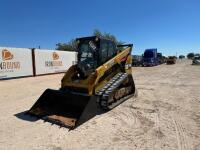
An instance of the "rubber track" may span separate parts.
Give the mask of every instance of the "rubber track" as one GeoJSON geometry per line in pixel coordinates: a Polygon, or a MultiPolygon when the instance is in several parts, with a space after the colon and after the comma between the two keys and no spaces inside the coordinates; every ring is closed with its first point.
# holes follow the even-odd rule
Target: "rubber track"
{"type": "Polygon", "coordinates": [[[127,96],[120,99],[110,105],[108,104],[109,96],[121,85],[124,81],[125,80],[127,79],[128,75],[127,73],[119,73],[113,77],[103,88],[96,93],[96,95],[100,97],[99,104],[102,109],[106,110],[110,110],[118,105],[124,101],[132,96],[132,93],[131,95],[127,95],[127,96]]]}

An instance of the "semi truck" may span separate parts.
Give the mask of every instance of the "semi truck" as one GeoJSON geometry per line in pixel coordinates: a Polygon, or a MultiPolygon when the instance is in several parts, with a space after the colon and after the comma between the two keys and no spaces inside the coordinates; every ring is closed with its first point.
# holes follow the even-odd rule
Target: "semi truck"
{"type": "Polygon", "coordinates": [[[163,56],[161,52],[158,52],[157,55],[158,63],[161,64],[165,63],[165,56],[163,56]]]}
{"type": "Polygon", "coordinates": [[[153,49],[147,49],[144,51],[143,60],[143,66],[154,66],[158,65],[158,64],[157,49],[155,48],[151,48],[153,49]]]}
{"type": "Polygon", "coordinates": [[[143,64],[143,57],[139,55],[133,55],[132,58],[132,66],[136,67],[144,65],[143,64]]]}

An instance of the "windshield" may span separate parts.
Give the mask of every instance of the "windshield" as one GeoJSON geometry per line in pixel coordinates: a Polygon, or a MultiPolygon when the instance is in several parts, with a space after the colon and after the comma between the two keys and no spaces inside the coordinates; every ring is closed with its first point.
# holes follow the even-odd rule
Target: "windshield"
{"type": "Polygon", "coordinates": [[[151,51],[145,51],[144,56],[144,58],[152,58],[153,56],[153,52],[151,51]]]}
{"type": "Polygon", "coordinates": [[[85,41],[79,44],[79,55],[80,53],[79,57],[79,61],[80,61],[85,64],[89,64],[93,66],[95,61],[94,56],[95,50],[96,52],[96,44],[95,46],[94,42],[90,41],[85,41]]]}

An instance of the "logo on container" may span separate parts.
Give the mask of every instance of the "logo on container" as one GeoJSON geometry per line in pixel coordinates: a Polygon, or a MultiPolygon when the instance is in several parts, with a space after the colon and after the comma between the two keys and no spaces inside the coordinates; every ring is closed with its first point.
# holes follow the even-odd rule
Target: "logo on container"
{"type": "Polygon", "coordinates": [[[45,66],[48,67],[56,67],[63,66],[62,61],[59,60],[59,56],[58,53],[54,52],[52,54],[53,61],[45,61],[45,66]]]}
{"type": "Polygon", "coordinates": [[[5,70],[6,72],[9,71],[7,72],[12,72],[17,69],[17,70],[20,69],[20,62],[15,62],[10,60],[14,59],[14,55],[9,51],[7,49],[3,49],[5,50],[2,50],[2,60],[4,61],[0,62],[0,70],[5,70]]]}
{"type": "Polygon", "coordinates": [[[58,60],[59,59],[59,55],[55,52],[53,52],[53,60],[58,60]]]}
{"type": "Polygon", "coordinates": [[[8,60],[14,59],[13,58],[13,54],[9,51],[5,49],[3,50],[2,51],[2,59],[3,61],[8,60]]]}

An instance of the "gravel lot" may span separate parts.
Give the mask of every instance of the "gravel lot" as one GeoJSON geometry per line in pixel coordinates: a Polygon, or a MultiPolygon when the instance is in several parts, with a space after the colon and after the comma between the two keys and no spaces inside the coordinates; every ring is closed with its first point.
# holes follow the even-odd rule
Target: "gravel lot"
{"type": "Polygon", "coordinates": [[[158,150],[200,150],[200,66],[192,66],[190,60],[180,60],[174,65],[162,65],[154,67],[141,67],[133,68],[133,73],[138,93],[138,97],[130,99],[114,109],[104,114],[98,115],[76,129],[69,132],[67,128],[59,128],[58,126],[24,115],[24,111],[29,109],[43,92],[47,88],[59,89],[60,85],[60,81],[63,75],[61,74],[35,77],[16,79],[12,80],[0,81],[0,149],[3,150],[24,150],[42,150],[47,149],[51,150],[80,149],[111,149],[158,150]]]}

